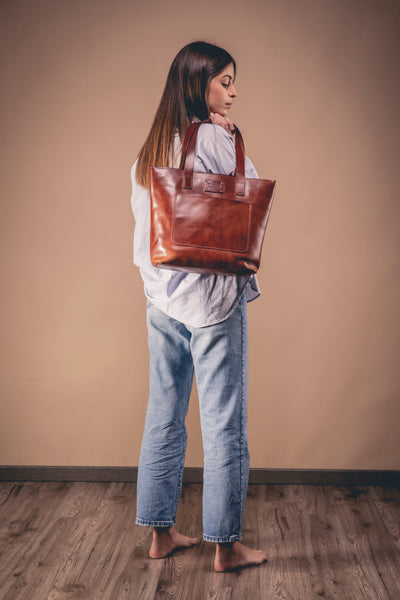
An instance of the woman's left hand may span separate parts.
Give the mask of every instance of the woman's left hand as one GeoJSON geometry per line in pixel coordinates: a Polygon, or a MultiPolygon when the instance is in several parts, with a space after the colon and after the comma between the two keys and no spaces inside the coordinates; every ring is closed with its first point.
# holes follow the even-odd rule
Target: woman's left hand
{"type": "Polygon", "coordinates": [[[233,135],[234,131],[234,125],[232,121],[228,118],[224,117],[217,113],[210,113],[210,117],[211,123],[216,124],[223,127],[226,131],[232,135],[233,135]]]}

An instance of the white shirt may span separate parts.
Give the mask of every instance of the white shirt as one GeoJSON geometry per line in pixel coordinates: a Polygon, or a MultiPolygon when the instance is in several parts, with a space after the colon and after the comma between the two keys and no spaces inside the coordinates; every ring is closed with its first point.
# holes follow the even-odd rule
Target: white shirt
{"type": "MultiPolygon", "coordinates": [[[[228,318],[235,309],[245,288],[248,302],[258,297],[260,292],[256,276],[200,274],[183,272],[154,267],[150,260],[150,195],[148,190],[138,185],[135,178],[136,160],[131,170],[132,193],[131,204],[135,220],[134,241],[134,262],[139,268],[144,284],[145,295],[157,308],[169,316],[190,326],[203,327],[215,324],[228,318]]],[[[228,175],[234,171],[236,166],[234,138],[220,126],[212,124],[203,124],[199,129],[196,144],[194,171],[219,173],[228,175]]],[[[259,178],[251,160],[245,157],[245,175],[249,178],[259,178]]]]}

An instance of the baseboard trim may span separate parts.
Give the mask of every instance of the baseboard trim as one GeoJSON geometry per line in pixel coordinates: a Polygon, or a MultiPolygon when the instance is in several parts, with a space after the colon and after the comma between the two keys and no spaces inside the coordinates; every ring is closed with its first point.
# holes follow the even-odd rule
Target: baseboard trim
{"type": "MultiPolygon", "coordinates": [[[[322,469],[271,469],[256,468],[250,469],[249,484],[293,484],[316,485],[365,485],[400,486],[400,470],[380,470],[322,469]]],[[[106,467],[84,466],[0,466],[0,481],[51,481],[112,482],[137,482],[137,467],[106,467]]],[[[184,472],[184,483],[202,483],[203,471],[202,467],[185,467],[184,472]]]]}

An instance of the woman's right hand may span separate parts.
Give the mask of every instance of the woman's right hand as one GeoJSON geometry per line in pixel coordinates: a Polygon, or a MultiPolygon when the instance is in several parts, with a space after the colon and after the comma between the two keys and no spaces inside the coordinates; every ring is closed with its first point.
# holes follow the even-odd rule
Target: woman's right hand
{"type": "Polygon", "coordinates": [[[217,113],[210,113],[210,117],[211,123],[216,124],[223,127],[226,131],[232,135],[234,134],[234,125],[232,121],[228,118],[224,117],[217,113]]]}

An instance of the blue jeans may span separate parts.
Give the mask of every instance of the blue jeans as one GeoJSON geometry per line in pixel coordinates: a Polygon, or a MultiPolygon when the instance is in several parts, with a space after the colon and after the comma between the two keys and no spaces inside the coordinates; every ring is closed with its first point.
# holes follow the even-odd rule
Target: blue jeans
{"type": "Polygon", "coordinates": [[[181,491],[187,436],[185,422],[193,378],[195,372],[198,392],[204,456],[203,497],[203,538],[212,542],[232,542],[241,539],[249,470],[249,457],[247,437],[247,399],[248,377],[247,303],[245,292],[231,317],[220,323],[202,328],[191,327],[171,318],[151,304],[147,304],[148,339],[150,354],[150,390],[139,464],[137,490],[137,525],[168,527],[175,525],[176,512],[181,491]]]}

